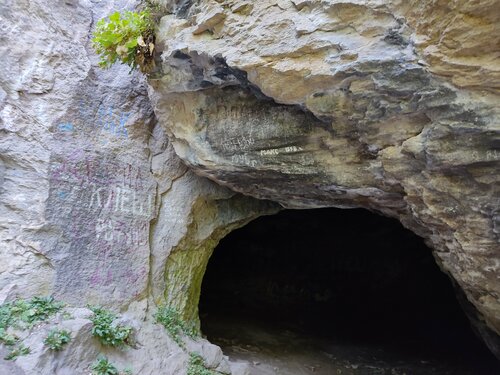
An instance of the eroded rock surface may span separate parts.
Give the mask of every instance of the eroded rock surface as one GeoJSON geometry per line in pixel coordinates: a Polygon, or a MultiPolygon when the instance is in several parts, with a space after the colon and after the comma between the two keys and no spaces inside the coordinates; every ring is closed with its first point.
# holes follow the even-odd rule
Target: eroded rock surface
{"type": "MultiPolygon", "coordinates": [[[[117,65],[106,71],[97,67],[98,59],[91,47],[91,33],[97,20],[117,10],[132,9],[140,2],[71,0],[49,2],[42,0],[8,1],[0,3],[0,195],[0,304],[14,299],[43,295],[52,295],[71,306],[102,305],[116,312],[124,312],[137,323],[140,346],[124,352],[102,348],[90,335],[89,321],[71,330],[73,338],[69,351],[56,356],[42,344],[49,327],[45,325],[36,328],[30,337],[31,354],[12,363],[2,360],[9,349],[0,344],[0,373],[27,374],[87,374],[98,353],[103,351],[120,366],[132,365],[137,374],[184,374],[190,353],[177,345],[152,318],[158,304],[165,303],[165,290],[180,293],[191,302],[197,298],[204,265],[217,241],[229,230],[261,214],[275,212],[278,205],[242,196],[190,172],[175,154],[161,127],[157,126],[147,93],[144,77],[137,73],[129,73],[129,67],[117,65]],[[183,256],[185,250],[200,262],[176,272],[167,261],[171,252],[183,256]],[[166,286],[166,270],[175,272],[166,286]],[[209,207],[210,216],[206,216],[201,207],[209,207]]],[[[220,349],[200,338],[189,344],[189,351],[201,353],[213,368],[229,369],[220,349]]],[[[179,309],[186,307],[186,301],[180,297],[167,299],[179,309]]],[[[185,318],[197,320],[195,302],[185,312],[185,318]]]]}
{"type": "Polygon", "coordinates": [[[1,4],[2,27],[9,32],[2,33],[3,62],[1,71],[2,87],[6,94],[2,103],[2,225],[2,260],[0,287],[4,298],[12,298],[14,294],[26,295],[54,293],[58,298],[74,303],[85,301],[113,306],[125,306],[140,296],[146,288],[149,263],[149,222],[155,216],[156,184],[150,172],[150,153],[147,146],[153,115],[139,75],[129,75],[126,67],[116,67],[111,71],[96,70],[97,57],[91,54],[90,33],[95,19],[120,6],[120,2],[91,8],[91,2],[61,1],[50,10],[45,1],[8,1],[1,4]]]}
{"type": "MultiPolygon", "coordinates": [[[[124,353],[99,347],[89,332],[89,321],[84,315],[65,323],[59,317],[36,327],[27,339],[33,353],[12,363],[0,360],[0,372],[19,374],[87,374],[98,353],[103,351],[122,368],[130,363],[142,374],[185,374],[190,351],[201,353],[211,368],[228,374],[230,366],[218,348],[200,338],[180,348],[152,318],[158,304],[166,303],[178,309],[186,321],[197,322],[197,300],[206,263],[220,238],[259,215],[277,212],[281,206],[263,199],[270,199],[288,207],[365,207],[400,219],[405,225],[427,239],[443,269],[452,275],[475,308],[470,310],[485,336],[500,331],[498,228],[498,62],[498,18],[495,1],[471,2],[367,0],[166,1],[170,14],[162,19],[158,36],[159,70],[149,79],[149,92],[161,123],[156,122],[143,77],[119,65],[102,72],[89,42],[96,20],[111,12],[139,5],[137,1],[43,0],[6,0],[0,6],[0,241],[0,302],[37,295],[52,295],[77,308],[96,303],[123,313],[135,325],[140,345],[124,353]],[[55,356],[41,343],[52,326],[68,328],[72,333],[71,351],[55,356]]],[[[493,349],[498,336],[492,335],[488,342],[493,349]]]]}
{"type": "Polygon", "coordinates": [[[257,1],[203,1],[181,3],[176,14],[165,16],[161,22],[157,43],[162,51],[159,71],[149,79],[151,97],[159,120],[172,140],[176,153],[198,173],[244,194],[276,201],[291,208],[334,207],[364,207],[394,217],[424,238],[434,250],[438,263],[459,285],[492,331],[500,334],[500,300],[499,195],[498,173],[500,154],[499,146],[498,75],[498,12],[494,12],[495,0],[482,4],[463,1],[301,1],[273,0],[257,1]]]}

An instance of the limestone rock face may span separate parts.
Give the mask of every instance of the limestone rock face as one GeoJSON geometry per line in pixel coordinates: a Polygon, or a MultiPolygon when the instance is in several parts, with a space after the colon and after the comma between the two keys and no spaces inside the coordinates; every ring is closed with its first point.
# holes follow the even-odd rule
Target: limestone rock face
{"type": "Polygon", "coordinates": [[[401,2],[401,8],[408,22],[415,30],[415,45],[421,55],[428,63],[428,67],[430,71],[448,79],[458,87],[479,88],[486,90],[498,90],[500,86],[500,70],[497,57],[498,50],[500,43],[500,15],[498,11],[498,2],[494,0],[478,1],[454,0],[456,1],[419,1],[401,2]]]}
{"type": "MultiPolygon", "coordinates": [[[[226,232],[261,214],[275,212],[278,205],[242,196],[194,174],[176,156],[162,129],[157,124],[149,101],[144,77],[137,73],[129,73],[129,67],[116,65],[105,71],[97,67],[98,59],[91,46],[91,33],[97,20],[117,10],[132,9],[139,4],[135,1],[41,0],[5,0],[0,3],[0,303],[38,295],[52,295],[70,306],[83,307],[89,304],[105,306],[111,310],[125,312],[138,323],[141,348],[131,348],[125,355],[116,350],[107,353],[111,360],[131,365],[142,374],[179,374],[185,371],[189,357],[152,318],[158,304],[165,302],[165,290],[183,295],[175,300],[179,309],[199,297],[199,285],[190,281],[197,274],[199,282],[213,247],[226,232]],[[170,253],[197,260],[170,277],[167,289],[165,273],[173,268],[168,260],[170,253]],[[188,254],[183,244],[190,246],[188,254]]],[[[75,326],[71,351],[58,357],[48,352],[42,343],[49,327],[40,325],[30,337],[31,355],[12,363],[0,360],[0,374],[88,374],[90,365],[102,349],[90,335],[88,319],[82,325],[75,326]]],[[[190,350],[201,352],[213,367],[229,368],[219,349],[201,339],[190,344],[190,350]]],[[[183,314],[196,320],[197,303],[191,303],[183,314]]],[[[6,348],[0,344],[3,359],[6,348]]]]}
{"type": "Polygon", "coordinates": [[[146,288],[149,263],[149,221],[155,216],[156,184],[149,168],[150,153],[147,147],[152,113],[139,75],[128,76],[128,69],[117,67],[108,72],[94,68],[97,58],[91,55],[90,34],[95,18],[102,16],[120,2],[92,8],[89,2],[61,1],[50,8],[45,1],[6,1],[1,4],[2,40],[2,55],[1,84],[4,95],[1,106],[1,154],[2,176],[0,213],[2,234],[0,288],[5,299],[16,295],[53,294],[58,298],[74,303],[86,301],[114,306],[125,306],[140,296],[146,288]],[[118,279],[126,279],[127,283],[117,283],[118,279]]]}
{"type": "MultiPolygon", "coordinates": [[[[199,337],[181,347],[152,319],[158,305],[165,303],[179,311],[185,320],[197,324],[197,307],[204,270],[215,245],[224,235],[260,215],[276,213],[282,206],[296,208],[325,207],[365,207],[400,219],[403,224],[428,240],[442,268],[452,276],[473,306],[467,310],[492,348],[499,344],[493,331],[500,332],[499,272],[498,109],[498,18],[495,1],[303,0],[161,1],[170,14],[162,18],[158,36],[158,70],[148,80],[118,64],[103,72],[89,42],[96,20],[114,11],[137,7],[140,1],[54,0],[3,0],[0,11],[0,302],[40,295],[53,295],[73,308],[72,320],[59,316],[24,333],[32,354],[13,362],[0,361],[0,374],[86,374],[99,352],[105,352],[121,369],[130,364],[141,374],[185,374],[189,352],[200,352],[209,366],[222,373],[244,373],[245,369],[230,365],[219,349],[199,337]],[[134,325],[139,345],[124,352],[103,348],[90,336],[87,304],[98,304],[119,312],[134,325]],[[41,343],[52,326],[68,329],[72,334],[71,351],[54,355],[41,343]]],[[[8,348],[0,344],[1,359],[8,348]]]]}
{"type": "Polygon", "coordinates": [[[157,117],[172,141],[177,154],[196,172],[232,189],[257,198],[274,200],[290,208],[339,207],[363,207],[397,218],[407,227],[426,239],[440,265],[462,289],[490,330],[500,334],[499,160],[500,120],[498,105],[498,21],[497,2],[437,1],[322,0],[318,1],[265,0],[256,2],[201,0],[179,4],[177,14],[167,15],[161,21],[157,44],[162,52],[158,70],[149,80],[149,91],[157,117]]]}

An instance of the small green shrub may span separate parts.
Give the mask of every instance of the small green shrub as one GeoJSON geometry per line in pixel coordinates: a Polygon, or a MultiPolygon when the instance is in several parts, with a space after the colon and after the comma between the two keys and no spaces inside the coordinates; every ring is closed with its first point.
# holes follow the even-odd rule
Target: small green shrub
{"type": "Polygon", "coordinates": [[[197,331],[195,327],[186,323],[187,322],[183,321],[178,311],[171,307],[161,306],[155,315],[156,322],[162,324],[165,328],[174,341],[178,344],[182,346],[181,335],[182,333],[194,339],[197,335],[197,331]]]}
{"type": "Polygon", "coordinates": [[[114,320],[116,319],[116,315],[106,310],[99,307],[90,307],[94,314],[94,315],[90,318],[93,324],[92,330],[92,334],[99,339],[102,344],[107,346],[120,347],[128,343],[129,338],[132,331],[131,327],[113,324],[114,320]]]}
{"type": "Polygon", "coordinates": [[[190,359],[189,359],[187,375],[216,375],[220,374],[219,372],[206,368],[203,358],[199,355],[195,353],[190,353],[190,359]]]}
{"type": "Polygon", "coordinates": [[[21,344],[12,350],[10,352],[4,359],[7,360],[16,360],[19,356],[23,356],[29,354],[30,352],[30,348],[21,343],[21,344]]]}
{"type": "Polygon", "coordinates": [[[59,311],[64,307],[63,303],[55,301],[52,297],[34,297],[29,300],[18,300],[6,303],[0,306],[0,329],[6,329],[11,326],[15,326],[21,328],[30,328],[36,323],[47,320],[53,315],[59,311]]]}
{"type": "Polygon", "coordinates": [[[100,55],[100,67],[107,68],[119,61],[133,68],[139,67],[142,71],[147,73],[154,68],[153,52],[155,47],[154,42],[154,25],[151,14],[149,10],[144,10],[140,12],[125,11],[121,14],[118,12],[113,13],[106,19],[102,19],[97,22],[96,29],[93,35],[92,43],[96,53],[100,55]]]}
{"type": "MultiPolygon", "coordinates": [[[[19,343],[19,338],[7,332],[10,327],[22,329],[27,329],[32,327],[37,323],[48,320],[51,316],[58,312],[64,307],[63,303],[55,301],[52,297],[34,297],[29,300],[17,300],[0,305],[0,343],[9,346],[14,346],[19,343]]],[[[13,348],[9,354],[4,358],[7,360],[14,360],[18,357],[24,355],[29,354],[30,349],[21,343],[17,347],[13,348]]]]}
{"type": "Polygon", "coordinates": [[[107,357],[101,355],[97,359],[92,365],[91,367],[92,373],[94,375],[119,375],[119,373],[116,367],[110,362],[109,361],[107,357]]]}
{"type": "Polygon", "coordinates": [[[7,303],[0,305],[0,329],[4,329],[8,327],[10,325],[11,319],[11,303],[7,303]]]}
{"type": "Polygon", "coordinates": [[[29,310],[27,314],[28,321],[32,323],[47,320],[51,316],[58,312],[64,307],[64,303],[55,301],[53,297],[34,297],[28,302],[29,310]]]}
{"type": "Polygon", "coordinates": [[[51,349],[57,351],[61,350],[64,344],[66,344],[71,340],[71,336],[69,331],[63,330],[51,330],[47,336],[44,341],[45,346],[46,345],[51,349]]]}
{"type": "Polygon", "coordinates": [[[1,328],[0,329],[0,343],[1,343],[7,346],[13,346],[17,343],[18,339],[17,337],[8,333],[5,329],[1,328]]]}

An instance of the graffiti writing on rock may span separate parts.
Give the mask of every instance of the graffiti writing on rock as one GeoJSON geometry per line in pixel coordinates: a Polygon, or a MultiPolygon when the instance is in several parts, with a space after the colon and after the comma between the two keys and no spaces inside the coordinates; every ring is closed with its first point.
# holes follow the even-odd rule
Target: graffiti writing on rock
{"type": "Polygon", "coordinates": [[[80,124],[82,128],[86,128],[90,127],[91,130],[100,130],[108,133],[120,138],[128,138],[128,131],[126,125],[130,117],[131,113],[117,110],[112,106],[106,105],[103,103],[94,104],[83,100],[80,100],[77,117],[74,122],[62,122],[58,124],[57,129],[59,133],[70,133],[76,130],[75,124],[80,124]]]}
{"type": "Polygon", "coordinates": [[[73,273],[61,272],[55,277],[58,290],[64,290],[65,298],[102,298],[121,301],[129,300],[143,291],[147,284],[147,274],[149,270],[149,241],[150,221],[154,215],[156,184],[148,167],[147,160],[133,165],[119,158],[116,154],[83,149],[69,149],[51,156],[49,177],[50,187],[46,215],[51,224],[60,234],[57,246],[50,245],[49,255],[58,262],[56,269],[70,269],[73,273]]]}
{"type": "Polygon", "coordinates": [[[140,246],[141,245],[147,245],[148,241],[148,232],[149,226],[145,223],[140,223],[131,229],[129,223],[120,220],[108,219],[98,219],[96,222],[95,231],[96,241],[114,242],[129,246],[130,245],[140,246]]]}
{"type": "Polygon", "coordinates": [[[92,187],[92,192],[90,198],[89,208],[94,211],[105,209],[111,211],[148,217],[151,215],[153,200],[152,195],[146,195],[145,200],[143,195],[138,195],[137,191],[122,186],[108,187],[98,187],[95,183],[92,187]]]}
{"type": "Polygon", "coordinates": [[[110,133],[120,137],[128,137],[128,132],[125,125],[130,116],[130,112],[124,112],[118,111],[112,106],[106,106],[101,103],[95,108],[90,104],[82,100],[80,103],[80,117],[85,121],[90,121],[94,127],[110,133]]]}

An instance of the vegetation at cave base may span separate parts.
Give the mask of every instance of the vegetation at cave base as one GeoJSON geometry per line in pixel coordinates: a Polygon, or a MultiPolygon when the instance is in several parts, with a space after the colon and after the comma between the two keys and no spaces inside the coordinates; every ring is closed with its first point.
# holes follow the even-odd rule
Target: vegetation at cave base
{"type": "Polygon", "coordinates": [[[92,373],[92,375],[119,375],[119,372],[117,368],[109,361],[107,357],[100,355],[97,359],[92,365],[91,367],[92,373]]]}
{"type": "Polygon", "coordinates": [[[0,343],[1,343],[7,346],[13,346],[17,343],[18,339],[18,337],[12,334],[8,333],[6,329],[4,328],[0,328],[0,343]]]}
{"type": "Polygon", "coordinates": [[[101,354],[97,357],[95,362],[91,366],[91,374],[94,375],[133,375],[133,370],[129,367],[126,368],[120,371],[118,369],[105,355],[101,354]]]}
{"type": "Polygon", "coordinates": [[[195,353],[190,353],[190,357],[188,365],[187,375],[219,375],[220,373],[216,371],[207,368],[203,359],[199,354],[195,353]]]}
{"type": "Polygon", "coordinates": [[[19,328],[30,328],[35,324],[39,322],[44,321],[59,311],[64,307],[64,303],[56,301],[51,297],[34,297],[29,300],[17,300],[0,305],[0,329],[6,329],[11,326],[15,326],[19,328]]]}
{"type": "Polygon", "coordinates": [[[156,322],[163,325],[171,337],[178,345],[183,346],[181,339],[181,334],[185,334],[189,337],[194,338],[197,336],[197,330],[194,326],[189,324],[182,319],[180,313],[175,309],[171,307],[165,306],[160,306],[160,307],[155,315],[156,322]]]}
{"type": "Polygon", "coordinates": [[[122,347],[127,344],[129,344],[130,335],[132,331],[132,327],[115,324],[116,315],[100,307],[90,307],[90,308],[94,314],[90,319],[93,324],[92,331],[92,335],[98,338],[103,345],[115,347],[122,347]]]}
{"type": "Polygon", "coordinates": [[[5,357],[3,358],[6,360],[14,360],[18,358],[19,356],[23,356],[29,354],[31,351],[29,347],[27,347],[22,343],[17,346],[17,347],[10,351],[10,353],[5,357]]]}

